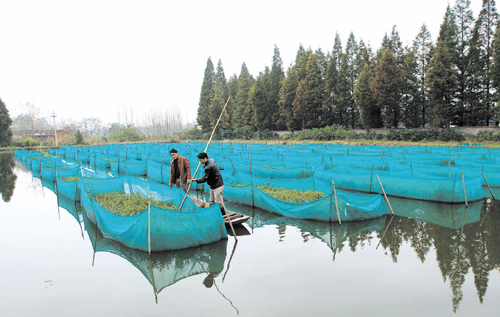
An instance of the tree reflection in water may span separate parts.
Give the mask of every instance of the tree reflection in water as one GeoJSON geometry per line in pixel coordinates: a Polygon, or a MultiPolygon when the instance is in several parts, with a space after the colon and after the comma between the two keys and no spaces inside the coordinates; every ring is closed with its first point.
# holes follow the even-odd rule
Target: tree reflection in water
{"type": "Polygon", "coordinates": [[[465,276],[472,270],[479,300],[482,304],[487,289],[490,271],[500,269],[500,235],[498,229],[500,225],[500,203],[488,203],[477,205],[476,210],[463,207],[463,219],[470,217],[470,213],[480,213],[480,218],[471,223],[465,223],[463,228],[450,228],[429,222],[396,216],[382,240],[381,245],[390,255],[394,262],[396,262],[403,242],[409,242],[419,258],[423,263],[432,247],[436,248],[436,258],[444,281],[449,281],[453,295],[452,301],[453,311],[456,313],[463,298],[462,287],[465,281],[465,276]]]}
{"type": "Polygon", "coordinates": [[[15,164],[14,158],[12,153],[0,153],[0,193],[4,202],[9,202],[13,194],[15,186],[15,182],[17,178],[13,171],[15,164]]]}
{"type": "Polygon", "coordinates": [[[487,290],[490,271],[500,269],[500,203],[480,202],[470,203],[467,209],[462,205],[436,203],[393,198],[390,199],[396,215],[358,222],[330,223],[304,220],[280,216],[253,209],[247,211],[240,207],[239,211],[252,216],[248,224],[253,228],[273,224],[277,226],[280,242],[284,239],[287,225],[299,228],[304,243],[316,237],[326,243],[335,256],[343,251],[346,245],[353,252],[360,251],[367,245],[372,245],[374,239],[380,239],[377,248],[382,247],[387,255],[391,257],[394,263],[398,263],[398,258],[403,244],[408,245],[414,250],[418,259],[423,263],[429,258],[429,254],[435,250],[438,264],[444,282],[449,282],[452,292],[452,309],[456,313],[463,298],[462,288],[466,275],[472,270],[479,300],[481,304],[487,290]]]}

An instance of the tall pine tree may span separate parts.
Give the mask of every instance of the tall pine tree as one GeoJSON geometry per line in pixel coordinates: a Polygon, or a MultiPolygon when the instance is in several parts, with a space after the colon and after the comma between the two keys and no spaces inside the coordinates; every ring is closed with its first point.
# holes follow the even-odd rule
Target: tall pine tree
{"type": "Polygon", "coordinates": [[[232,102],[230,99],[228,103],[229,93],[229,91],[221,60],[219,59],[215,76],[215,81],[213,87],[213,98],[209,107],[210,119],[210,127],[213,128],[217,122],[220,116],[219,129],[227,129],[231,127],[232,102]],[[222,111],[227,101],[228,102],[226,109],[222,114],[222,111]]]}
{"type": "Polygon", "coordinates": [[[345,53],[343,56],[341,67],[341,85],[344,78],[345,80],[344,84],[347,89],[342,99],[342,103],[347,111],[348,127],[353,129],[361,126],[361,121],[359,117],[359,112],[354,103],[352,96],[354,92],[354,85],[355,85],[360,72],[359,65],[356,63],[358,51],[358,45],[352,32],[351,32],[346,44],[345,53]]]}
{"type": "Polygon", "coordinates": [[[402,82],[402,75],[401,70],[397,65],[397,61],[391,49],[387,49],[382,53],[382,57],[377,65],[374,79],[371,86],[376,102],[382,113],[382,117],[385,127],[390,128],[392,127],[397,128],[401,119],[400,98],[402,82]]]}
{"type": "Polygon", "coordinates": [[[214,67],[210,56],[207,61],[207,65],[205,69],[203,82],[202,84],[199,102],[199,106],[197,112],[197,121],[199,125],[201,125],[203,132],[208,132],[211,130],[210,113],[210,105],[212,101],[214,92],[213,88],[215,81],[215,76],[214,67]]]}
{"type": "Polygon", "coordinates": [[[268,112],[271,117],[270,124],[271,122],[270,129],[273,130],[277,128],[276,122],[277,123],[280,117],[278,103],[280,98],[279,94],[281,87],[282,81],[285,75],[284,74],[283,65],[278,47],[275,44],[274,49],[273,62],[271,68],[269,79],[269,88],[268,105],[269,107],[268,112]]]}
{"type": "Polygon", "coordinates": [[[441,27],[436,50],[431,61],[430,67],[427,75],[428,77],[426,84],[429,89],[429,93],[431,104],[431,119],[432,126],[439,128],[447,128],[453,121],[456,116],[455,99],[457,88],[457,73],[453,63],[456,50],[456,30],[455,17],[453,11],[448,7],[441,27]]]}
{"type": "MultiPolygon", "coordinates": [[[[307,118],[305,126],[307,128],[316,128],[320,127],[320,123],[322,111],[323,102],[325,94],[325,86],[322,73],[322,66],[318,57],[318,53],[311,53],[308,60],[306,68],[306,83],[308,95],[307,97],[309,112],[306,114],[307,118]]],[[[322,58],[321,53],[319,57],[322,58]]]]}
{"type": "Polygon", "coordinates": [[[429,104],[429,93],[426,85],[427,77],[427,71],[428,71],[434,49],[430,33],[424,23],[413,43],[413,50],[415,55],[416,63],[417,88],[419,95],[420,104],[418,107],[421,112],[421,126],[425,127],[427,123],[427,116],[429,104]]]}
{"type": "Polygon", "coordinates": [[[238,81],[237,91],[235,99],[235,110],[233,120],[233,128],[240,128],[244,127],[244,122],[243,118],[248,102],[249,92],[255,81],[251,74],[249,72],[245,63],[242,63],[241,69],[238,81]]]}
{"type": "Polygon", "coordinates": [[[381,121],[381,112],[379,107],[374,98],[372,89],[370,87],[371,83],[373,79],[373,71],[371,66],[366,63],[363,69],[355,86],[353,98],[354,98],[356,106],[358,107],[360,114],[360,118],[363,124],[364,129],[368,131],[373,128],[379,128],[382,126],[381,121]]]}
{"type": "Polygon", "coordinates": [[[420,111],[421,104],[420,93],[418,89],[418,83],[417,70],[418,68],[416,56],[413,47],[407,50],[402,69],[402,76],[403,80],[401,90],[402,94],[401,101],[402,121],[406,128],[416,128],[421,126],[421,109],[420,111]]]}
{"type": "MultiPolygon", "coordinates": [[[[255,83],[250,91],[248,101],[248,107],[252,107],[252,119],[250,123],[255,127],[257,131],[262,131],[270,128],[270,118],[268,114],[268,93],[266,79],[269,75],[269,68],[266,67],[266,73],[261,72],[257,78],[255,83]]],[[[249,110],[247,113],[251,112],[249,110]]]]}
{"type": "Polygon", "coordinates": [[[297,73],[295,68],[291,64],[287,71],[286,79],[283,80],[282,85],[280,91],[280,98],[278,104],[280,114],[279,125],[285,125],[288,130],[292,131],[292,132],[296,130],[296,126],[293,113],[293,103],[295,99],[299,82],[297,73]]]}
{"type": "Polygon", "coordinates": [[[1,98],[0,99],[0,147],[9,146],[11,145],[12,135],[12,131],[10,127],[12,123],[12,120],[9,115],[9,112],[1,98]]]}
{"type": "Polygon", "coordinates": [[[492,80],[490,71],[493,60],[493,41],[498,23],[498,13],[497,13],[494,0],[483,0],[482,9],[474,26],[470,50],[470,63],[471,81],[469,82],[472,96],[471,101],[473,102],[469,122],[470,125],[489,125],[494,105],[492,80]]]}
{"type": "Polygon", "coordinates": [[[456,115],[455,123],[460,126],[465,124],[465,113],[470,111],[470,95],[468,90],[469,68],[469,60],[470,42],[472,37],[472,33],[474,21],[473,13],[470,7],[471,0],[456,0],[454,9],[456,28],[457,29],[456,36],[457,48],[454,63],[457,73],[456,115]]]}
{"type": "Polygon", "coordinates": [[[338,33],[336,33],[333,49],[329,57],[325,78],[325,99],[323,103],[322,119],[322,125],[325,126],[331,125],[334,123],[340,124],[344,122],[345,112],[340,108],[339,103],[340,89],[339,84],[340,68],[343,52],[340,37],[338,33]]]}
{"type": "Polygon", "coordinates": [[[294,124],[293,128],[290,130],[297,130],[306,128],[306,124],[308,123],[308,116],[309,110],[308,95],[307,84],[304,78],[299,84],[297,89],[296,96],[292,104],[293,108],[294,124]]]}
{"type": "Polygon", "coordinates": [[[495,38],[493,44],[493,62],[491,70],[492,85],[496,91],[496,99],[497,105],[495,109],[496,119],[500,117],[498,104],[500,101],[500,25],[498,25],[496,31],[495,38]]]}

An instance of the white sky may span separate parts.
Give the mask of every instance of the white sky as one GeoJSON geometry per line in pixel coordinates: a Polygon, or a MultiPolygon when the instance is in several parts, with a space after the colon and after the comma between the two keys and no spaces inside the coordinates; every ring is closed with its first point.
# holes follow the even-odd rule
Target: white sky
{"type": "MultiPolygon", "coordinates": [[[[350,1],[329,0],[283,1],[279,0],[225,1],[220,0],[188,1],[66,0],[0,0],[0,97],[6,105],[12,118],[23,112],[22,104],[35,103],[47,118],[53,110],[59,118],[71,118],[78,122],[85,117],[99,117],[105,123],[118,122],[118,109],[132,108],[137,118],[146,109],[164,107],[180,107],[185,120],[195,121],[199,97],[207,60],[210,55],[215,67],[220,58],[227,78],[239,72],[244,61],[253,76],[272,64],[274,44],[279,47],[285,70],[293,62],[299,45],[314,49],[320,48],[326,53],[332,49],[336,31],[340,36],[344,48],[351,30],[358,41],[362,39],[375,50],[379,47],[385,33],[390,34],[393,24],[397,25],[403,44],[410,44],[425,22],[435,42],[448,2],[447,0],[364,0],[350,1]]],[[[482,0],[471,0],[475,19],[481,10],[482,0]]],[[[450,5],[454,6],[455,0],[450,0],[450,5]]]]}

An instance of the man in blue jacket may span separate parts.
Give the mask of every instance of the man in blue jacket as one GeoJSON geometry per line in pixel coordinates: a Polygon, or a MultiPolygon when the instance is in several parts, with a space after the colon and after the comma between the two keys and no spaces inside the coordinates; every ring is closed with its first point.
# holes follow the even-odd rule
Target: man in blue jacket
{"type": "Polygon", "coordinates": [[[209,205],[211,206],[217,202],[223,214],[226,214],[225,208],[223,200],[223,191],[224,185],[222,177],[218,168],[214,160],[208,156],[204,151],[197,155],[200,162],[204,164],[204,177],[196,179],[194,178],[190,180],[198,183],[202,183],[207,182],[210,188],[210,192],[209,205]]]}

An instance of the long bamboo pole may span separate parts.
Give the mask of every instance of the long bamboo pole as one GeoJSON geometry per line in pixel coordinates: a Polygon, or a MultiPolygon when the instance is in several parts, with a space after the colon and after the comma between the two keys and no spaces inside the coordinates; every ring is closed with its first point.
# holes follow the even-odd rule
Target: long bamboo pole
{"type": "Polygon", "coordinates": [[[148,253],[150,256],[151,252],[151,193],[149,193],[148,198],[148,253]]]}
{"type": "MultiPolygon", "coordinates": [[[[207,143],[206,147],[204,151],[206,153],[210,144],[215,131],[218,125],[226,107],[230,99],[230,97],[229,96],[225,104],[217,121],[214,127],[210,137],[207,143]]],[[[190,182],[186,193],[182,202],[179,208],[180,211],[187,197],[189,192],[192,185],[192,182],[190,182]]],[[[195,172],[194,175],[196,175],[200,167],[201,163],[202,162],[199,162],[195,172]]]]}
{"type": "MultiPolygon", "coordinates": [[[[214,127],[210,137],[207,143],[206,147],[204,151],[206,153],[211,142],[212,138],[225,110],[230,99],[230,95],[225,104],[217,121],[214,127]]],[[[229,216],[229,213],[224,208],[224,212],[227,217],[228,221],[234,237],[236,241],[238,240],[236,234],[234,230],[233,225],[229,216]]],[[[192,185],[191,181],[187,190],[183,200],[179,208],[180,211],[187,197],[189,192],[192,185]]],[[[201,163],[202,162],[199,162],[195,172],[194,175],[196,175],[200,167],[201,163]]]]}

